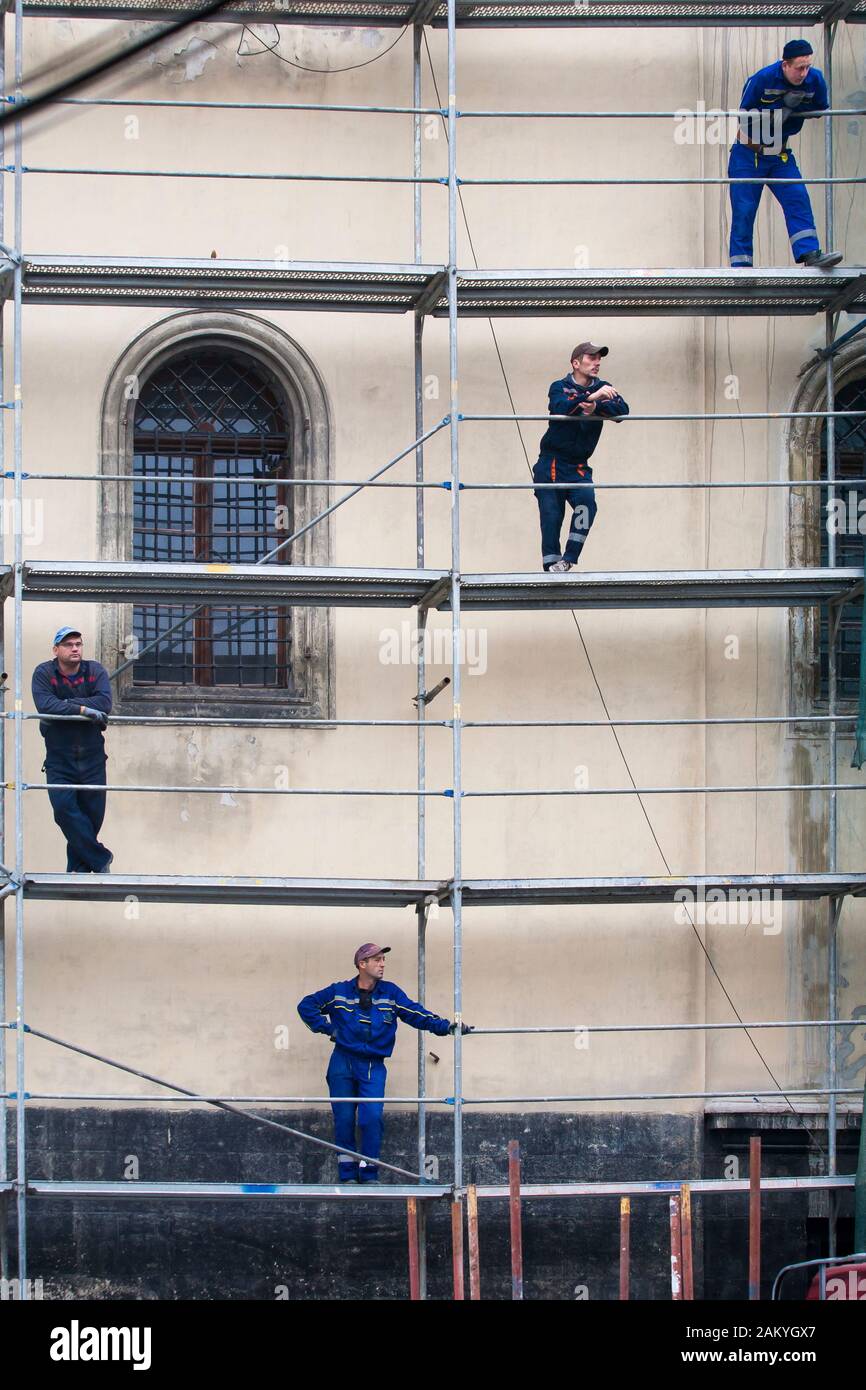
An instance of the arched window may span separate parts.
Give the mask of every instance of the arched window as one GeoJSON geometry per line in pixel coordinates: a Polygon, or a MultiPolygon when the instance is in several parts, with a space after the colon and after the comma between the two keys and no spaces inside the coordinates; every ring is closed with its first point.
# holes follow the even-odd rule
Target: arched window
{"type": "MultiPolygon", "coordinates": [[[[832,506],[828,506],[827,493],[823,494],[826,525],[821,528],[821,565],[829,563],[829,527],[835,532],[837,567],[858,567],[863,565],[866,545],[866,487],[855,480],[866,478],[866,416],[835,419],[835,476],[837,483],[832,506]]],[[[857,701],[859,688],[859,658],[862,622],[862,603],[843,604],[837,639],[837,699],[841,701],[857,701]]],[[[836,410],[866,411],[866,374],[846,383],[835,395],[836,410]]],[[[821,609],[820,645],[820,699],[829,699],[827,605],[821,609]]],[[[821,478],[827,478],[827,427],[831,422],[825,421],[821,436],[821,478]]]]}
{"type": "MultiPolygon", "coordinates": [[[[331,500],[327,489],[315,485],[331,477],[329,404],[321,377],[305,351],[281,329],[253,315],[232,310],[177,312],[147,327],[120,356],[108,380],[102,410],[98,554],[105,560],[186,563],[268,564],[268,555],[297,531],[303,534],[273,558],[273,563],[320,568],[330,565],[332,532],[329,520],[314,522],[331,500]]],[[[331,610],[321,607],[185,606],[180,602],[137,604],[119,602],[101,607],[99,635],[100,660],[111,669],[125,666],[113,684],[118,713],[205,714],[228,717],[333,718],[334,662],[331,610]]]]}
{"type": "MultiPolygon", "coordinates": [[[[138,561],[201,562],[256,564],[291,534],[291,489],[279,484],[291,471],[291,437],[283,393],[252,358],[236,350],[209,349],[183,353],[165,363],[142,385],[135,410],[133,450],[133,559],[138,561]]],[[[289,688],[291,624],[286,609],[136,605],[132,631],[142,653],[134,667],[135,685],[209,688],[217,686],[289,688]]]]}

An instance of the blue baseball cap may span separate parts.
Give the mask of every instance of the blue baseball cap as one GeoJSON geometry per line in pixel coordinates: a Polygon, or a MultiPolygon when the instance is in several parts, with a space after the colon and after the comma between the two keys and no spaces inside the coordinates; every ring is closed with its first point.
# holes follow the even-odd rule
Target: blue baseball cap
{"type": "Polygon", "coordinates": [[[57,632],[54,637],[53,642],[54,646],[58,645],[67,637],[71,635],[82,636],[80,630],[70,626],[63,626],[57,632]]]}

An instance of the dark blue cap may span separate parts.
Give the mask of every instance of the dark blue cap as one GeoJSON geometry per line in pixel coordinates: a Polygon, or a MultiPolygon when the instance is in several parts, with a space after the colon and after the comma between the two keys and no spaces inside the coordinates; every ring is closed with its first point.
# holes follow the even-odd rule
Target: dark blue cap
{"type": "Polygon", "coordinates": [[[811,55],[813,52],[812,46],[804,39],[794,39],[786,43],[783,50],[782,59],[789,62],[797,57],[811,55]]]}

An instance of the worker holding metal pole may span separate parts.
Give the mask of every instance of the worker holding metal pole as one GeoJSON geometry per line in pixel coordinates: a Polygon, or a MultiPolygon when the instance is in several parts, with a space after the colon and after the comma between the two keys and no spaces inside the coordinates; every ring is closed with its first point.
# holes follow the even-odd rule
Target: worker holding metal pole
{"type": "Polygon", "coordinates": [[[568,572],[577,562],[597,513],[597,507],[589,459],[597,446],[605,420],[616,420],[628,414],[630,408],[612,385],[599,378],[600,361],[609,354],[609,348],[586,341],[577,345],[571,354],[570,373],[549,387],[549,413],[553,416],[572,416],[573,420],[552,420],[541,441],[539,458],[533,470],[533,478],[536,484],[572,484],[568,487],[542,487],[535,490],[541,525],[543,570],[557,574],[568,572]],[[561,552],[561,531],[567,502],[573,510],[565,551],[561,552]]]}
{"type": "MultiPolygon", "coordinates": [[[[354,963],[358,973],[354,979],[338,982],[301,999],[297,1009],[308,1029],[328,1036],[335,1045],[326,1076],[332,1103],[336,1144],[362,1153],[362,1160],[342,1153],[338,1158],[339,1182],[376,1183],[384,1126],[384,1095],[387,1076],[384,1059],[393,1053],[398,1019],[420,1030],[443,1036],[454,1032],[456,1026],[408,997],[396,984],[384,982],[385,956],[392,948],[365,942],[355,953],[354,963]],[[356,1111],[360,1142],[355,1144],[356,1111]],[[364,1104],[353,1103],[354,1098],[364,1099],[364,1104]]],[[[462,1034],[472,1031],[467,1024],[460,1025],[462,1034]]]]}
{"type": "MultiPolygon", "coordinates": [[[[774,180],[768,185],[783,209],[793,257],[802,266],[828,269],[842,261],[842,252],[821,251],[809,194],[788,141],[801,130],[805,118],[829,109],[829,98],[823,74],[812,66],[813,49],[807,40],[795,38],[784,46],[782,58],[749,77],[741,98],[738,136],[730,151],[728,175],[729,179],[774,180]]],[[[763,181],[730,184],[731,211],[730,262],[734,268],[753,265],[753,228],[764,185],[763,181]]]]}
{"type": "Polygon", "coordinates": [[[99,662],[83,659],[83,635],[74,627],[62,626],[54,636],[53,659],[37,665],[32,678],[32,697],[38,713],[62,717],[39,723],[46,746],[45,772],[49,784],[72,784],[68,789],[58,785],[48,790],[55,820],[67,841],[67,873],[108,873],[114,856],[98,838],[106,810],[106,791],[74,789],[76,784],[103,785],[106,781],[106,757],[103,733],[113,706],[109,675],[99,662]]]}

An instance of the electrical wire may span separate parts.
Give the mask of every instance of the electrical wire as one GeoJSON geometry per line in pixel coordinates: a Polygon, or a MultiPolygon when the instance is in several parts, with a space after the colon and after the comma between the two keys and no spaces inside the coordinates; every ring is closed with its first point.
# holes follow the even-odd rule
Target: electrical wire
{"type": "Polygon", "coordinates": [[[276,57],[282,62],[297,69],[315,74],[332,75],[361,69],[378,61],[389,53],[401,40],[409,28],[407,23],[387,48],[365,61],[348,65],[340,68],[316,68],[285,57],[277,50],[282,37],[276,25],[271,25],[277,35],[276,43],[269,47],[248,25],[243,24],[235,56],[242,57],[247,56],[254,57],[269,53],[276,57]],[[259,50],[242,53],[241,46],[247,33],[263,45],[259,50]]]}

